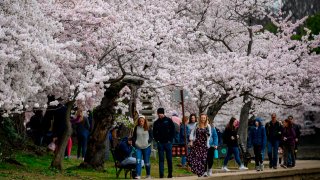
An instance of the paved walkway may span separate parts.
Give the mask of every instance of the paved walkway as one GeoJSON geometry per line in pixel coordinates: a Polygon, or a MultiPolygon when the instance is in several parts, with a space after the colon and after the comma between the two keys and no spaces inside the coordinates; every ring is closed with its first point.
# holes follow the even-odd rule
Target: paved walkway
{"type": "MultiPolygon", "coordinates": [[[[180,177],[175,177],[174,179],[189,180],[198,179],[212,179],[229,180],[250,179],[275,179],[281,177],[305,176],[309,174],[318,174],[317,178],[314,179],[320,179],[320,160],[297,160],[297,162],[296,167],[292,168],[285,169],[281,167],[277,169],[269,169],[267,165],[265,165],[265,170],[263,171],[258,172],[255,170],[240,171],[235,169],[229,172],[223,172],[219,169],[214,169],[214,173],[213,176],[209,177],[200,177],[200,178],[196,176],[180,177]]],[[[268,161],[264,163],[268,164],[268,161]]]]}

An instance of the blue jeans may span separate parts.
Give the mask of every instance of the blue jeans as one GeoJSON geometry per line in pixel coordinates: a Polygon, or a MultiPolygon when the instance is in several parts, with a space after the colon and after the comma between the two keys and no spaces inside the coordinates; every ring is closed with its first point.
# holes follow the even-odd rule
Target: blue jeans
{"type": "Polygon", "coordinates": [[[144,149],[141,149],[137,148],[136,151],[136,161],[137,159],[136,168],[136,172],[137,176],[141,176],[142,162],[142,157],[143,155],[143,159],[146,169],[146,175],[149,176],[150,174],[151,165],[150,164],[151,147],[151,146],[148,147],[144,149]]]}
{"type": "Polygon", "coordinates": [[[80,153],[83,159],[84,158],[86,153],[88,140],[89,135],[89,131],[84,131],[78,134],[78,145],[77,154],[77,158],[80,158],[80,153]]]}
{"type": "Polygon", "coordinates": [[[168,177],[172,177],[172,143],[157,143],[158,152],[159,158],[159,172],[160,178],[163,178],[164,176],[164,151],[166,154],[166,156],[168,168],[168,177]]]}
{"type": "MultiPolygon", "coordinates": [[[[181,159],[181,164],[182,166],[186,166],[187,162],[187,160],[186,156],[182,156],[181,159]]],[[[190,152],[190,148],[189,147],[187,149],[189,155],[190,152]]]]}
{"type": "Polygon", "coordinates": [[[228,147],[227,152],[227,154],[224,160],[224,166],[227,166],[227,164],[230,159],[232,154],[234,154],[235,159],[238,165],[240,166],[241,164],[240,156],[239,152],[239,148],[237,147],[228,147]]]}
{"type": "Polygon", "coordinates": [[[272,140],[274,141],[269,141],[267,142],[268,150],[269,166],[270,167],[277,167],[278,157],[279,140],[272,140]]]}

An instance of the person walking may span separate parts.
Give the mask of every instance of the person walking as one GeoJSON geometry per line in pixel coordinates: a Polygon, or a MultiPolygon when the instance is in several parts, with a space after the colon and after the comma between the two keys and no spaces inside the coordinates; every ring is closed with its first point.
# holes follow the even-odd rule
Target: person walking
{"type": "Polygon", "coordinates": [[[288,164],[288,159],[290,155],[291,159],[291,162],[289,163],[295,163],[294,151],[296,134],[295,133],[294,129],[290,120],[289,119],[285,119],[287,120],[284,120],[283,125],[284,127],[282,131],[283,157],[283,164],[281,164],[281,167],[285,168],[290,167],[292,167],[292,164],[288,164]]]}
{"type": "Polygon", "coordinates": [[[175,135],[175,127],[173,122],[170,118],[166,117],[164,112],[164,108],[158,108],[157,112],[158,118],[154,123],[153,126],[153,134],[154,138],[157,143],[158,154],[159,158],[159,172],[160,178],[164,178],[164,152],[166,153],[166,157],[168,166],[168,178],[172,178],[172,145],[173,139],[175,135]]]}
{"type": "Polygon", "coordinates": [[[239,136],[238,133],[238,120],[237,122],[236,118],[232,117],[226,127],[224,133],[223,137],[224,136],[223,140],[224,142],[227,146],[227,154],[224,160],[224,164],[223,165],[222,170],[226,171],[230,171],[227,167],[228,162],[230,159],[232,154],[234,154],[235,159],[237,163],[239,166],[239,170],[247,170],[248,168],[244,166],[241,162],[240,157],[238,143],[239,136]]]}
{"type": "MultiPolygon", "coordinates": [[[[290,115],[289,117],[288,115],[288,120],[290,120],[293,128],[295,132],[296,137],[295,140],[294,155],[294,159],[298,158],[297,157],[298,147],[301,134],[301,126],[299,124],[295,123],[295,121],[292,115],[290,115]]],[[[291,163],[293,168],[294,167],[295,167],[296,162],[295,161],[291,163]]],[[[291,160],[291,156],[289,159],[291,160]]]]}
{"type": "Polygon", "coordinates": [[[278,152],[279,144],[281,139],[282,127],[279,121],[277,121],[275,112],[271,116],[271,121],[268,122],[265,127],[266,129],[267,140],[268,154],[269,162],[269,166],[270,170],[272,168],[277,169],[278,156],[278,152]]]}
{"type": "MultiPolygon", "coordinates": [[[[187,116],[184,116],[182,120],[182,124],[180,126],[180,144],[188,144],[189,140],[190,130],[188,124],[189,120],[187,116]]],[[[181,164],[179,166],[183,168],[186,167],[186,161],[187,163],[186,157],[184,154],[181,158],[181,164]]]]}
{"type": "Polygon", "coordinates": [[[138,119],[136,126],[134,127],[133,136],[133,145],[136,149],[136,157],[137,161],[136,166],[136,175],[135,179],[140,179],[141,177],[141,172],[142,166],[141,162],[143,158],[144,162],[146,170],[146,178],[149,179],[151,178],[150,174],[151,166],[150,162],[151,148],[151,143],[153,138],[152,134],[152,130],[149,128],[148,123],[144,116],[140,115],[138,119]]]}
{"type": "Polygon", "coordinates": [[[218,137],[216,129],[214,125],[214,121],[212,121],[210,125],[211,127],[211,133],[209,141],[209,146],[210,146],[208,150],[207,157],[206,170],[205,175],[210,176],[212,176],[212,170],[214,155],[214,151],[217,150],[218,146],[218,137]]]}
{"type": "Polygon", "coordinates": [[[207,176],[206,170],[207,158],[208,149],[210,146],[209,142],[211,134],[211,127],[210,127],[208,118],[206,114],[202,114],[201,113],[199,122],[197,123],[195,128],[191,131],[190,136],[190,142],[189,144],[191,148],[190,153],[191,154],[188,154],[187,160],[191,166],[191,171],[196,174],[199,176],[197,177],[203,177],[207,176]]]}
{"type": "Polygon", "coordinates": [[[262,148],[263,150],[266,146],[266,134],[265,127],[261,124],[262,119],[258,117],[256,118],[255,119],[255,123],[254,128],[251,128],[249,133],[248,142],[248,148],[250,148],[253,146],[255,157],[255,162],[256,170],[259,171],[263,171],[264,169],[262,154],[262,148]]]}

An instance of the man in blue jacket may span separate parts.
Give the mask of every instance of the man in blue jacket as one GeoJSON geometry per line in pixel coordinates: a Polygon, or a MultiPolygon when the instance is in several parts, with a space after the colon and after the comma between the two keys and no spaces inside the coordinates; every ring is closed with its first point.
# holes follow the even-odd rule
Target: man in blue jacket
{"type": "Polygon", "coordinates": [[[164,178],[164,152],[166,153],[166,157],[168,166],[168,178],[172,178],[172,145],[173,139],[175,135],[175,127],[173,121],[169,118],[164,115],[164,109],[162,108],[157,109],[158,119],[154,122],[153,127],[153,132],[154,138],[157,143],[157,146],[159,158],[159,170],[160,178],[164,178]]]}
{"type": "Polygon", "coordinates": [[[255,162],[256,170],[258,171],[262,170],[263,172],[264,168],[262,157],[262,150],[265,148],[266,144],[266,133],[265,128],[261,123],[262,119],[258,117],[255,120],[255,127],[251,128],[249,134],[248,143],[248,147],[251,148],[252,146],[253,145],[255,157],[255,162]]]}

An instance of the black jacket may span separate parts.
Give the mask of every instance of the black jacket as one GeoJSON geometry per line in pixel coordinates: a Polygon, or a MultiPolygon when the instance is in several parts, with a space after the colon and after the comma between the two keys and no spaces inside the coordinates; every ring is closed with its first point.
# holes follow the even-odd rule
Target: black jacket
{"type": "Polygon", "coordinates": [[[164,119],[158,119],[154,122],[153,127],[153,134],[154,138],[157,142],[164,143],[172,143],[173,139],[175,135],[175,127],[173,122],[170,118],[166,117],[162,118],[164,119]]]}
{"type": "Polygon", "coordinates": [[[226,128],[223,135],[224,143],[229,147],[237,147],[238,145],[238,139],[237,137],[238,133],[237,129],[226,128]],[[232,141],[231,136],[235,137],[234,138],[232,141]]]}
{"type": "Polygon", "coordinates": [[[271,120],[270,122],[269,122],[265,125],[267,138],[268,141],[281,140],[282,134],[282,126],[279,121],[276,121],[274,125],[271,120]]]}

